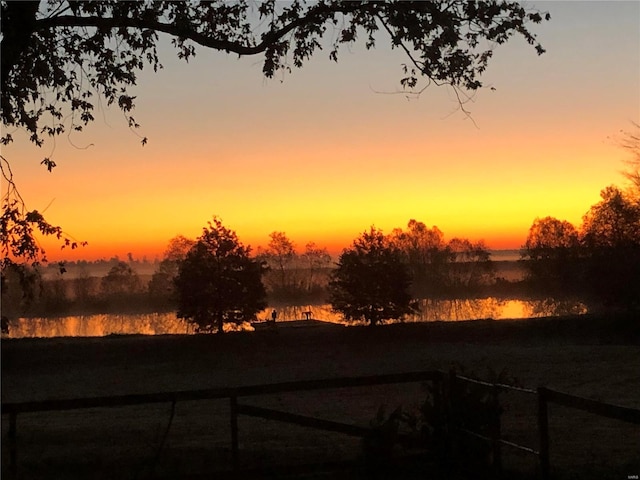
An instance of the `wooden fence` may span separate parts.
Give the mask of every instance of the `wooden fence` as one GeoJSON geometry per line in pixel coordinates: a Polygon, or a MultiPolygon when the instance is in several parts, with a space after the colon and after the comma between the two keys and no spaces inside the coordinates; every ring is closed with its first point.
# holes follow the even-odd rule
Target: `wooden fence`
{"type": "Polygon", "coordinates": [[[491,444],[494,469],[501,470],[501,446],[507,446],[536,456],[539,462],[541,478],[545,480],[550,479],[548,403],[553,403],[634,424],[640,425],[640,410],[608,404],[551,390],[543,387],[534,390],[503,384],[490,383],[442,371],[418,371],[383,375],[321,379],[235,387],[184,391],[24,402],[2,403],[2,415],[10,417],[7,442],[9,451],[9,475],[17,479],[18,455],[17,430],[18,426],[18,415],[24,413],[99,408],[110,408],[144,404],[167,403],[172,404],[172,417],[177,402],[202,400],[229,399],[232,464],[235,471],[239,470],[239,448],[238,415],[246,415],[359,437],[370,432],[370,428],[290,413],[273,409],[242,404],[237,401],[245,397],[281,393],[419,382],[432,382],[434,408],[442,413],[447,422],[451,422],[450,414],[453,386],[457,382],[468,382],[488,389],[495,406],[499,406],[498,393],[507,389],[537,396],[539,449],[504,440],[501,435],[500,416],[496,417],[488,435],[451,425],[445,426],[461,434],[473,436],[491,444]]]}
{"type": "Polygon", "coordinates": [[[549,440],[548,415],[548,404],[552,403],[591,413],[600,416],[634,424],[640,426],[640,410],[636,409],[609,404],[548,389],[544,387],[537,388],[538,402],[538,426],[540,437],[540,444],[539,459],[542,479],[546,479],[550,478],[549,440]]]}
{"type": "MultiPolygon", "coordinates": [[[[490,444],[492,448],[493,466],[496,471],[502,470],[502,446],[507,446],[541,458],[545,455],[540,450],[536,450],[534,447],[522,445],[502,439],[500,416],[495,415],[490,426],[490,436],[483,435],[478,432],[466,429],[453,427],[463,433],[480,439],[490,444]]],[[[506,384],[495,383],[491,383],[455,374],[455,372],[449,372],[449,392],[453,391],[452,386],[457,382],[464,382],[486,388],[489,393],[491,398],[491,402],[496,410],[499,408],[499,393],[503,391],[517,391],[533,395],[538,394],[536,390],[529,389],[506,384]]],[[[540,445],[543,444],[542,438],[540,438],[540,445]]],[[[456,399],[450,399],[451,403],[456,399]]],[[[548,436],[548,431],[544,434],[548,436]]],[[[548,446],[549,442],[544,443],[548,446]]]]}
{"type": "Polygon", "coordinates": [[[432,382],[439,384],[442,380],[442,373],[438,371],[418,371],[383,375],[321,379],[234,387],[184,391],[68,399],[62,399],[2,404],[2,415],[9,415],[9,428],[7,441],[9,450],[9,472],[16,479],[18,460],[17,427],[17,416],[22,413],[71,410],[94,408],[108,408],[157,403],[171,403],[173,412],[176,402],[203,400],[228,399],[230,408],[231,446],[233,470],[239,470],[239,459],[238,416],[242,414],[290,423],[313,428],[361,437],[368,432],[369,428],[310,417],[237,403],[239,398],[280,393],[405,383],[422,382],[432,382]]]}

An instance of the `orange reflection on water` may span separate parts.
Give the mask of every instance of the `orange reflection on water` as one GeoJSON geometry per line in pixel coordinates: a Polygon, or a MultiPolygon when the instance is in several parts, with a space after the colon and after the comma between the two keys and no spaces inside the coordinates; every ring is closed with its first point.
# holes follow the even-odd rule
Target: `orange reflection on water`
{"type": "MultiPolygon", "coordinates": [[[[6,338],[40,338],[63,337],[100,337],[112,335],[130,335],[134,334],[143,335],[192,334],[196,333],[194,325],[182,319],[176,317],[175,312],[169,313],[137,314],[117,315],[111,314],[49,318],[20,318],[9,321],[9,333],[6,338]]],[[[250,324],[246,323],[239,325],[225,325],[225,331],[240,330],[252,330],[250,324]]]]}
{"type": "Polygon", "coordinates": [[[487,298],[485,299],[456,299],[444,300],[424,299],[418,300],[418,313],[410,317],[410,321],[418,322],[425,321],[439,321],[446,320],[457,321],[477,319],[497,318],[501,318],[502,309],[507,302],[493,298],[487,298]]]}
{"type": "MultiPolygon", "coordinates": [[[[491,297],[479,299],[417,299],[418,312],[405,318],[403,322],[459,321],[481,319],[518,319],[557,314],[555,309],[545,309],[541,307],[542,302],[534,301],[506,300],[491,297]]],[[[292,306],[276,307],[279,322],[294,321],[306,318],[304,314],[309,310],[311,318],[328,322],[346,325],[354,325],[365,324],[362,322],[345,320],[342,314],[334,312],[329,304],[308,306],[292,306]]],[[[272,309],[268,308],[258,314],[258,321],[264,321],[269,320],[272,309]]],[[[581,314],[586,312],[581,303],[574,309],[581,314]]],[[[557,305],[558,302],[549,299],[550,305],[557,305]]]]}
{"type": "MultiPolygon", "coordinates": [[[[197,333],[194,325],[177,317],[175,312],[165,313],[116,315],[111,314],[49,318],[21,318],[9,320],[9,334],[3,334],[3,338],[97,337],[116,335],[185,335],[197,333]]],[[[492,298],[483,299],[462,299],[444,300],[422,299],[418,300],[419,313],[404,318],[404,322],[458,321],[480,319],[512,319],[586,313],[587,309],[583,304],[573,301],[557,301],[550,299],[537,301],[503,300],[492,298]]],[[[272,309],[277,309],[277,323],[302,320],[308,316],[312,319],[345,325],[363,325],[362,321],[346,321],[342,315],[333,311],[330,304],[308,306],[278,306],[265,309],[257,315],[257,322],[270,321],[272,309]]],[[[253,327],[248,321],[240,324],[225,324],[224,331],[254,331],[253,327]]]]}

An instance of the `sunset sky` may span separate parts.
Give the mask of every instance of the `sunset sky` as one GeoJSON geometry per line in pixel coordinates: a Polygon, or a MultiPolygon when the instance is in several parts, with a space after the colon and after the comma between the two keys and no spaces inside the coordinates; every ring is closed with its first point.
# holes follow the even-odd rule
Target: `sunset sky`
{"type": "Polygon", "coordinates": [[[136,258],[161,256],[169,239],[179,234],[194,238],[213,215],[219,215],[226,226],[236,231],[241,241],[254,247],[266,244],[271,231],[284,231],[301,249],[309,240],[336,253],[372,224],[388,233],[413,218],[441,229],[447,239],[457,236],[484,241],[493,249],[520,248],[534,218],[550,215],[580,225],[582,215],[599,199],[599,191],[611,183],[624,184],[621,172],[626,154],[619,146],[620,132],[640,120],[640,2],[531,2],[527,4],[551,13],[552,21],[532,28],[548,52],[540,56],[519,37],[498,48],[483,78],[486,86],[467,105],[473,120],[458,112],[456,99],[446,87],[430,87],[417,99],[397,94],[404,57],[381,38],[375,51],[366,51],[362,45],[342,52],[337,64],[328,60],[328,51],[321,51],[302,69],[270,81],[262,77],[260,57],[241,59],[201,48],[189,65],[177,59],[165,37],[160,54],[165,68],[157,74],[145,70],[138,81],[136,119],[142,127],[132,134],[118,109],[100,108],[95,121],[85,132],[61,137],[39,149],[28,144],[26,137],[14,133],[15,143],[2,149],[28,207],[42,211],[74,238],[90,242],[88,246],[73,253],[44,242],[50,260],[124,256],[131,251],[136,258]],[[48,155],[59,165],[51,174],[39,162],[48,155]],[[149,143],[142,148],[138,135],[148,137],[149,143]]]}

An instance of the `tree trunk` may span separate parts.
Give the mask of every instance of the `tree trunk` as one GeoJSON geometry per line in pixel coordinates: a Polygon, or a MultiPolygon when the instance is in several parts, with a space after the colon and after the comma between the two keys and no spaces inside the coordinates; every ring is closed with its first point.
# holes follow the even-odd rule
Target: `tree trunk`
{"type": "Polygon", "coordinates": [[[2,111],[2,118],[9,123],[14,122],[9,99],[11,95],[8,88],[8,83],[10,74],[24,52],[28,48],[31,37],[36,27],[36,16],[40,1],[7,1],[2,8],[1,29],[3,37],[0,48],[0,67],[2,99],[1,103],[2,111]]]}

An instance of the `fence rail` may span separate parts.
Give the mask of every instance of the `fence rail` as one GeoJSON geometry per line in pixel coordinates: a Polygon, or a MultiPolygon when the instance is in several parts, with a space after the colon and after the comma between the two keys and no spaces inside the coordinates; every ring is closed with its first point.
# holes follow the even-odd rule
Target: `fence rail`
{"type": "Polygon", "coordinates": [[[535,455],[540,459],[544,457],[539,452],[532,447],[518,444],[514,442],[507,441],[502,438],[501,426],[501,422],[499,410],[500,406],[498,396],[501,391],[507,390],[517,391],[529,394],[536,394],[538,391],[516,386],[498,383],[492,383],[456,374],[454,371],[449,371],[450,396],[452,391],[451,386],[460,381],[484,387],[491,393],[491,402],[494,409],[494,414],[490,426],[490,436],[484,435],[466,428],[454,427],[455,430],[466,435],[471,436],[489,443],[492,447],[493,465],[494,470],[498,471],[502,470],[502,445],[507,446],[528,453],[535,455]]]}
{"type": "Polygon", "coordinates": [[[174,409],[176,402],[202,400],[229,399],[232,458],[234,471],[239,469],[239,439],[237,419],[239,415],[253,416],[328,431],[361,437],[371,430],[365,427],[305,416],[277,410],[237,403],[239,398],[280,393],[420,382],[434,382],[434,405],[435,409],[447,409],[446,403],[452,401],[452,385],[459,380],[489,388],[496,406],[498,406],[498,393],[506,389],[536,395],[538,402],[538,424],[539,450],[502,439],[499,414],[491,427],[490,436],[458,427],[460,432],[477,437],[491,444],[495,461],[500,468],[500,446],[504,445],[538,456],[542,480],[550,478],[548,404],[553,403],[640,426],[640,410],[632,408],[609,404],[540,387],[535,390],[503,384],[496,384],[440,371],[416,371],[410,372],[382,375],[318,379],[255,385],[183,391],[67,399],[56,399],[39,401],[2,403],[1,414],[9,416],[8,442],[9,454],[9,472],[14,479],[17,475],[17,416],[25,413],[100,408],[108,408],[158,403],[170,403],[174,409]]]}
{"type": "Polygon", "coordinates": [[[543,480],[549,479],[551,469],[549,453],[549,429],[548,404],[553,403],[567,407],[588,412],[597,415],[639,425],[640,425],[640,410],[601,402],[594,400],[548,389],[544,387],[537,388],[538,400],[538,425],[540,437],[540,444],[539,461],[543,480]]]}
{"type": "Polygon", "coordinates": [[[407,383],[423,381],[439,381],[442,377],[442,372],[436,371],[416,371],[401,373],[369,376],[347,377],[294,381],[277,383],[181,391],[94,397],[67,399],[56,399],[37,401],[2,403],[2,414],[21,413],[93,408],[129,406],[143,404],[217,399],[252,396],[298,391],[304,391],[401,383],[407,383]]]}
{"type": "Polygon", "coordinates": [[[329,378],[243,386],[182,391],[66,399],[58,399],[24,402],[8,402],[2,404],[2,415],[9,415],[10,421],[8,436],[8,444],[11,476],[15,478],[17,469],[17,414],[41,412],[101,408],[109,408],[158,403],[170,403],[175,406],[178,401],[229,399],[231,436],[232,461],[234,470],[239,469],[239,438],[237,420],[238,415],[260,416],[269,419],[358,436],[362,436],[368,429],[362,427],[292,414],[285,412],[239,404],[238,398],[289,392],[308,391],[430,381],[439,383],[443,377],[443,373],[439,371],[416,371],[410,372],[368,376],[329,378]]]}
{"type": "Polygon", "coordinates": [[[538,392],[549,402],[585,411],[594,414],[638,425],[640,425],[640,410],[601,402],[556,391],[541,387],[538,392]]]}
{"type": "Polygon", "coordinates": [[[367,433],[370,429],[360,426],[347,424],[295,414],[267,408],[247,405],[237,405],[237,413],[250,416],[274,420],[327,431],[340,433],[352,436],[361,437],[367,433]]]}

